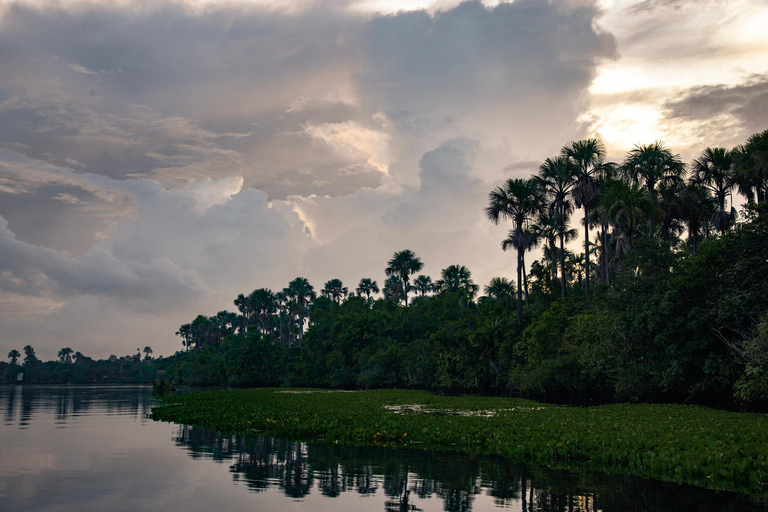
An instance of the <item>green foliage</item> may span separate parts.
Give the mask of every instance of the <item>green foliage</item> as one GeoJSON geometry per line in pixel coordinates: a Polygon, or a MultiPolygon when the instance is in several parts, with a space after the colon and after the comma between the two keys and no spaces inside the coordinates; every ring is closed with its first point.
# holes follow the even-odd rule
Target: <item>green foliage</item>
{"type": "Polygon", "coordinates": [[[313,440],[329,443],[399,446],[501,455],[510,459],[540,462],[551,466],[588,467],[716,488],[764,494],[768,474],[767,415],[733,413],[694,406],[641,404],[624,404],[582,408],[557,407],[520,399],[476,397],[441,397],[420,391],[390,390],[355,392],[297,389],[290,390],[256,389],[236,391],[216,391],[164,397],[169,406],[152,409],[152,419],[204,426],[217,431],[259,434],[280,438],[313,440]]]}

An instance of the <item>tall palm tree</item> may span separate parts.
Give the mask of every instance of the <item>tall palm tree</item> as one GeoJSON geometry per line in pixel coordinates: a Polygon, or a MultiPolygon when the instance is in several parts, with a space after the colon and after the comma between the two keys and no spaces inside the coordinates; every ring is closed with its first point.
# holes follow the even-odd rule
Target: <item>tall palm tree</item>
{"type": "Polygon", "coordinates": [[[768,196],[768,129],[760,133],[752,134],[744,145],[738,147],[734,150],[735,168],[735,177],[740,193],[746,197],[750,202],[756,199],[757,203],[764,202],[768,196]]]}
{"type": "Polygon", "coordinates": [[[423,268],[423,264],[413,251],[407,249],[394,253],[392,258],[388,261],[388,266],[385,271],[387,276],[391,276],[395,275],[399,277],[403,283],[403,295],[405,307],[408,307],[408,296],[410,275],[417,273],[423,268]]]}
{"type": "Polygon", "coordinates": [[[718,202],[719,210],[713,220],[717,229],[722,233],[728,228],[735,218],[735,209],[731,208],[731,212],[726,212],[725,207],[726,197],[736,184],[736,176],[734,172],[735,153],[724,148],[706,148],[698,159],[693,161],[693,179],[709,189],[714,195],[718,202]]]}
{"type": "Polygon", "coordinates": [[[553,282],[557,280],[558,254],[557,242],[559,229],[557,219],[550,214],[548,210],[544,209],[538,214],[535,222],[531,223],[529,228],[535,237],[543,243],[543,256],[546,262],[548,262],[551,278],[553,282]]]}
{"type": "Polygon", "coordinates": [[[441,291],[460,292],[466,293],[470,298],[474,298],[480,287],[472,281],[470,269],[463,265],[451,265],[441,271],[441,279],[435,283],[436,288],[441,291]]]}
{"type": "Polygon", "coordinates": [[[379,289],[376,281],[369,278],[362,278],[356,290],[359,296],[365,295],[367,300],[370,302],[371,294],[375,293],[379,293],[379,289]]]}
{"type": "Polygon", "coordinates": [[[335,278],[326,282],[323,289],[321,291],[322,295],[329,298],[338,304],[340,304],[342,299],[348,295],[348,288],[343,286],[343,282],[339,279],[335,278]]]}
{"type": "Polygon", "coordinates": [[[484,288],[484,292],[488,297],[502,305],[505,309],[509,310],[515,293],[515,287],[514,283],[503,277],[494,277],[484,288]]]}
{"type": "Polygon", "coordinates": [[[514,225],[513,236],[521,239],[518,248],[517,275],[518,283],[517,289],[518,297],[518,323],[522,326],[522,273],[524,244],[522,239],[524,236],[523,229],[527,221],[537,215],[541,208],[543,201],[543,195],[537,180],[509,179],[501,186],[495,188],[489,195],[489,205],[485,210],[487,218],[497,225],[501,220],[512,220],[514,225]]]}
{"type": "MultiPolygon", "coordinates": [[[[621,166],[621,170],[624,176],[634,183],[641,184],[645,186],[652,200],[656,201],[658,193],[658,185],[663,182],[683,181],[685,172],[685,166],[679,156],[672,153],[669,149],[665,148],[663,142],[657,141],[647,145],[636,145],[628,154],[621,166]]],[[[654,217],[648,217],[650,237],[654,236],[654,217]]]]}
{"type": "Polygon", "coordinates": [[[191,324],[183,324],[175,334],[175,335],[180,336],[182,340],[182,344],[185,348],[188,353],[192,342],[191,324]]]}
{"type": "Polygon", "coordinates": [[[288,287],[283,290],[287,298],[294,301],[295,305],[295,311],[298,318],[298,324],[299,346],[301,346],[303,339],[305,323],[308,308],[312,301],[317,297],[313,287],[306,278],[301,277],[297,277],[289,283],[288,287]]]}
{"type": "Polygon", "coordinates": [[[414,283],[413,288],[419,293],[420,297],[423,297],[434,289],[434,286],[431,277],[422,274],[418,276],[414,279],[414,283]]]}
{"type": "MultiPolygon", "coordinates": [[[[549,158],[540,166],[537,178],[547,194],[548,207],[556,222],[560,241],[560,272],[564,277],[565,271],[564,248],[566,232],[565,224],[575,208],[569,198],[577,185],[575,178],[580,175],[580,169],[571,157],[561,156],[553,159],[549,158]]],[[[566,301],[566,286],[565,279],[561,279],[561,290],[562,300],[566,301]]]]}
{"type": "Polygon", "coordinates": [[[601,140],[593,138],[572,142],[564,146],[561,151],[562,155],[570,159],[576,166],[576,171],[574,175],[574,183],[572,194],[577,207],[583,207],[584,211],[583,221],[585,232],[584,242],[585,253],[586,296],[590,295],[590,266],[589,233],[590,225],[588,211],[591,203],[598,194],[598,176],[608,168],[612,168],[613,164],[609,164],[604,161],[606,153],[605,145],[601,140]]]}
{"type": "Polygon", "coordinates": [[[150,346],[145,346],[143,350],[143,351],[145,355],[145,360],[147,360],[151,359],[151,355],[153,352],[153,351],[150,346]]]}

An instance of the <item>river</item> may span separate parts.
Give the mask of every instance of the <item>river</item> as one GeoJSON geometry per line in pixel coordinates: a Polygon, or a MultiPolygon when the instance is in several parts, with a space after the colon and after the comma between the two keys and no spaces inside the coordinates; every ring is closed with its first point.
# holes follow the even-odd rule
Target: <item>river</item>
{"type": "Polygon", "coordinates": [[[563,511],[768,511],[766,499],[630,477],[586,472],[573,473],[514,463],[500,458],[369,447],[351,447],[222,434],[195,427],[156,422],[146,418],[152,407],[162,405],[153,398],[148,386],[29,386],[0,386],[0,511],[215,511],[386,511],[563,511]]]}

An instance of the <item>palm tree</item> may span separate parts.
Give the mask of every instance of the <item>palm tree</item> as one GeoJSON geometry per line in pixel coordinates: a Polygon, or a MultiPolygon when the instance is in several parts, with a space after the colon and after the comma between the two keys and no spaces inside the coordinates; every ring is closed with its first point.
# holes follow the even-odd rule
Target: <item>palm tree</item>
{"type": "MultiPolygon", "coordinates": [[[[683,181],[685,172],[685,166],[679,156],[672,153],[669,149],[665,148],[663,142],[657,141],[647,145],[637,145],[628,154],[621,167],[622,174],[633,183],[644,185],[653,201],[656,201],[658,192],[657,187],[661,182],[668,182],[683,181]]],[[[648,220],[650,237],[654,236],[654,219],[652,215],[648,220]]]]}
{"type": "Polygon", "coordinates": [[[234,305],[238,308],[242,316],[242,323],[241,330],[243,334],[247,334],[247,328],[250,323],[250,318],[252,311],[251,306],[251,302],[247,297],[240,293],[234,301],[234,305]]]}
{"type": "Polygon", "coordinates": [[[23,349],[25,355],[24,360],[24,366],[34,366],[40,362],[35,353],[34,348],[30,345],[26,345],[23,349]]]}
{"type": "Polygon", "coordinates": [[[463,265],[451,265],[441,271],[441,279],[435,283],[435,287],[442,292],[462,292],[468,295],[470,298],[474,298],[480,287],[474,283],[471,277],[471,273],[467,267],[463,265]]]}
{"type": "Polygon", "coordinates": [[[145,346],[143,350],[143,351],[145,355],[145,360],[147,360],[151,359],[151,355],[153,352],[153,351],[150,346],[145,346]]]}
{"type": "Polygon", "coordinates": [[[338,304],[340,304],[342,299],[348,295],[348,288],[343,286],[343,282],[339,279],[335,278],[326,282],[323,289],[321,291],[322,295],[329,298],[338,304]]]}
{"type": "Polygon", "coordinates": [[[757,203],[765,202],[768,192],[768,129],[760,133],[752,135],[744,145],[737,147],[734,151],[735,169],[735,180],[741,194],[745,196],[750,202],[756,199],[757,203]]]}
{"type": "Polygon", "coordinates": [[[364,294],[369,302],[371,298],[371,294],[375,293],[379,293],[379,288],[376,281],[369,278],[362,278],[356,290],[358,295],[362,296],[364,294]]]}
{"type": "Polygon", "coordinates": [[[614,180],[600,198],[600,202],[609,220],[623,236],[628,250],[633,248],[635,228],[642,222],[658,215],[658,209],[648,190],[637,183],[631,183],[621,180],[614,180]]]}
{"type": "Polygon", "coordinates": [[[296,306],[296,313],[298,317],[299,331],[299,345],[301,346],[303,339],[305,320],[308,308],[312,301],[317,297],[313,287],[306,278],[298,277],[289,283],[288,287],[283,290],[284,294],[295,302],[296,306]]]}
{"type": "Polygon", "coordinates": [[[708,219],[710,219],[715,211],[714,199],[710,196],[710,191],[699,183],[694,181],[689,181],[680,192],[679,201],[681,216],[686,225],[688,233],[688,237],[691,244],[693,254],[697,253],[699,237],[708,219]]]}
{"type": "Polygon", "coordinates": [[[192,342],[191,324],[185,324],[180,326],[179,330],[174,334],[182,338],[182,344],[185,348],[188,353],[192,342]]]}
{"type": "Polygon", "coordinates": [[[613,168],[613,164],[604,162],[606,152],[604,143],[598,139],[586,139],[569,143],[562,148],[561,154],[571,160],[576,166],[576,171],[574,175],[574,183],[572,194],[577,207],[583,207],[584,211],[583,221],[585,232],[585,260],[586,294],[588,298],[590,291],[590,280],[589,219],[588,210],[593,199],[599,194],[598,187],[598,176],[613,168]]]}
{"type": "Polygon", "coordinates": [[[502,219],[508,219],[513,221],[514,227],[512,238],[520,238],[518,248],[517,274],[518,282],[518,323],[522,326],[522,279],[523,253],[525,247],[523,229],[527,221],[535,216],[540,210],[543,200],[542,193],[536,180],[510,179],[489,193],[489,205],[485,210],[487,218],[497,225],[502,219]]]}
{"type": "Polygon", "coordinates": [[[259,327],[260,332],[265,335],[269,329],[272,315],[277,311],[277,302],[275,294],[271,289],[265,288],[260,288],[253,291],[247,298],[248,308],[251,314],[255,317],[259,327]]]}
{"type": "Polygon", "coordinates": [[[8,358],[10,361],[11,366],[15,366],[21,354],[18,350],[14,349],[8,353],[8,358]]]}
{"type": "Polygon", "coordinates": [[[511,306],[511,302],[515,293],[515,287],[514,283],[503,277],[494,277],[484,288],[484,292],[486,296],[499,303],[507,310],[509,310],[511,306]]]}
{"type": "Polygon", "coordinates": [[[419,293],[420,297],[423,297],[434,289],[434,285],[430,276],[422,275],[417,276],[414,280],[414,284],[413,288],[419,293]]]}
{"type": "Polygon", "coordinates": [[[503,252],[513,248],[522,251],[521,262],[523,277],[523,285],[526,308],[529,308],[529,298],[525,259],[525,252],[531,251],[538,246],[541,240],[537,236],[534,230],[527,226],[520,232],[511,229],[508,233],[508,237],[502,241],[501,245],[503,252]]]}
{"type": "MultiPolygon", "coordinates": [[[[556,223],[560,241],[560,273],[564,276],[565,271],[564,248],[566,233],[565,226],[574,209],[573,204],[569,199],[578,183],[573,179],[579,175],[579,169],[572,159],[563,155],[554,159],[548,158],[540,167],[537,179],[547,193],[548,205],[550,212],[556,223]]],[[[561,279],[561,290],[562,300],[566,301],[566,286],[565,279],[561,279]]]]}
{"type": "Polygon", "coordinates": [[[722,233],[728,228],[735,218],[735,209],[731,208],[730,212],[725,211],[726,197],[736,184],[736,176],[734,172],[735,153],[724,148],[706,148],[698,159],[693,162],[693,179],[709,189],[714,195],[718,202],[719,210],[713,220],[717,229],[722,233]]]}
{"type": "Polygon", "coordinates": [[[385,299],[394,301],[398,303],[402,300],[405,294],[402,279],[397,275],[391,275],[386,280],[382,292],[385,299]]]}
{"type": "Polygon", "coordinates": [[[395,253],[388,263],[388,266],[385,271],[387,276],[397,276],[403,281],[403,295],[405,307],[408,307],[408,295],[410,275],[417,273],[423,268],[423,264],[419,258],[410,250],[404,250],[395,253]]]}
{"type": "Polygon", "coordinates": [[[65,363],[71,363],[72,361],[72,357],[73,351],[71,348],[67,347],[62,349],[58,352],[58,356],[60,360],[60,362],[65,363]]]}

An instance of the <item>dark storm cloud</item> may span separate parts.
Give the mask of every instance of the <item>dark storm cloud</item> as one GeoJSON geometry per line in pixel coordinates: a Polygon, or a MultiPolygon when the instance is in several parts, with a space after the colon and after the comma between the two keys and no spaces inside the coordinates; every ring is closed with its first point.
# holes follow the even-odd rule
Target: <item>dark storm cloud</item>
{"type": "Polygon", "coordinates": [[[733,86],[723,85],[700,86],[689,89],[679,98],[669,101],[664,105],[667,118],[672,120],[695,121],[701,133],[711,133],[721,139],[724,135],[717,133],[727,129],[733,135],[738,130],[740,140],[751,134],[768,129],[768,76],[756,76],[742,84],[733,86]]]}

